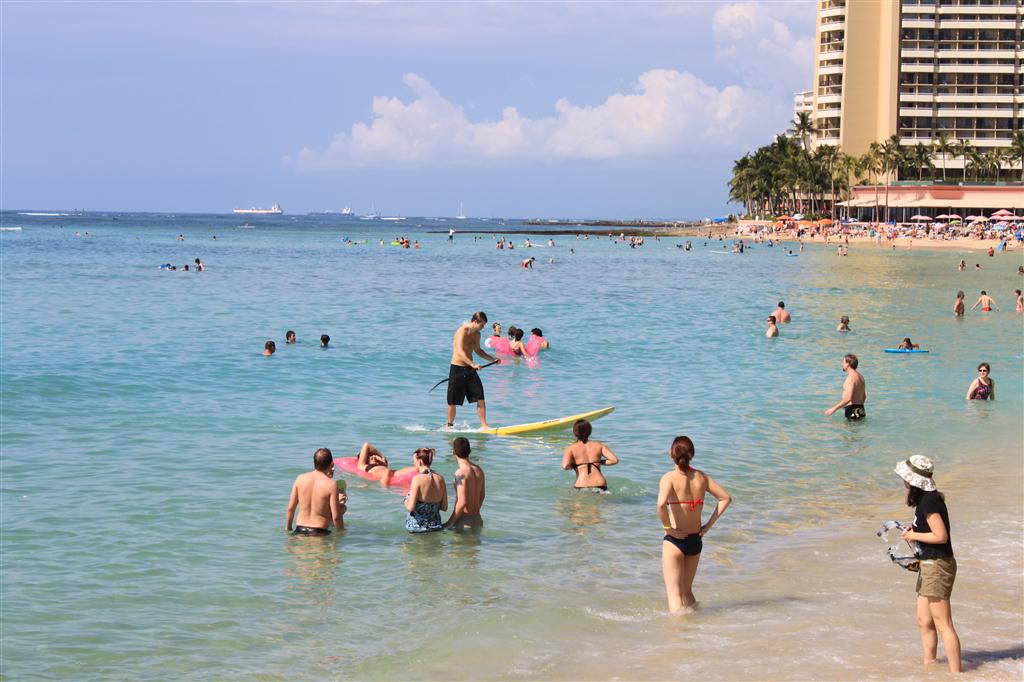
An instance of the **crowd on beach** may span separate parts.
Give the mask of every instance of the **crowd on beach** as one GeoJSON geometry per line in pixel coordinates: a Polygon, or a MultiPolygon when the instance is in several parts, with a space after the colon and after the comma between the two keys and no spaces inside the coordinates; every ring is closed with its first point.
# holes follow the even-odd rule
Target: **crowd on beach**
{"type": "Polygon", "coordinates": [[[934,221],[916,221],[909,223],[890,223],[822,220],[816,221],[787,219],[779,221],[753,221],[741,223],[735,229],[737,235],[794,239],[821,239],[827,243],[831,239],[849,237],[872,240],[879,244],[883,243],[890,244],[898,240],[926,240],[934,242],[994,240],[1000,244],[1024,244],[1024,221],[977,221],[966,226],[934,221]]]}

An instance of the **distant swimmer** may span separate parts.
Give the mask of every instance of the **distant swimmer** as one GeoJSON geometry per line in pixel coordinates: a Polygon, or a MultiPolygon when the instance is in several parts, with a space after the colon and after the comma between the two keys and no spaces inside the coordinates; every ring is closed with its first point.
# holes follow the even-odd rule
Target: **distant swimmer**
{"type": "Polygon", "coordinates": [[[779,331],[776,319],[774,315],[768,317],[767,320],[768,326],[766,332],[766,337],[771,338],[778,337],[779,331]]]}
{"type": "Polygon", "coordinates": [[[965,312],[965,293],[962,291],[958,291],[956,297],[953,310],[955,317],[960,317],[964,316],[965,312]]]}
{"type": "Polygon", "coordinates": [[[980,305],[983,312],[989,312],[994,308],[998,311],[999,309],[992,297],[988,295],[986,291],[982,290],[979,298],[971,309],[972,311],[980,305]]]}
{"type": "Polygon", "coordinates": [[[486,405],[483,385],[478,373],[480,366],[473,361],[473,353],[493,363],[496,359],[480,348],[480,333],[487,322],[487,315],[482,311],[475,312],[470,321],[460,326],[453,335],[453,347],[450,365],[447,398],[447,424],[449,428],[453,426],[458,406],[467,401],[477,404],[477,411],[482,429],[490,428],[486,421],[486,405]]]}
{"type": "Polygon", "coordinates": [[[896,346],[897,349],[904,350],[919,350],[920,348],[919,344],[915,344],[911,341],[910,337],[905,337],[901,343],[896,346]]]}
{"type": "Polygon", "coordinates": [[[851,331],[849,324],[849,316],[842,315],[839,324],[837,327],[836,331],[841,332],[847,332],[851,331]]]}
{"type": "Polygon", "coordinates": [[[509,328],[509,332],[510,341],[509,345],[510,349],[515,356],[527,356],[527,350],[525,345],[522,341],[524,334],[523,330],[513,326],[509,328]]]}
{"type": "Polygon", "coordinates": [[[195,270],[200,272],[205,271],[206,267],[205,266],[198,257],[194,259],[195,266],[195,270]]]}
{"type": "Polygon", "coordinates": [[[598,441],[589,440],[593,429],[591,423],[585,419],[580,419],[573,425],[573,434],[576,438],[576,442],[566,447],[564,451],[561,466],[563,470],[574,469],[576,476],[574,488],[580,490],[591,489],[607,491],[607,482],[601,470],[601,466],[611,466],[618,463],[618,458],[606,445],[598,441]]]}
{"type": "Polygon", "coordinates": [[[430,469],[435,453],[434,448],[418,448],[413,455],[413,465],[418,472],[411,480],[410,490],[403,503],[408,513],[405,526],[410,533],[422,533],[442,530],[444,527],[441,520],[440,512],[448,510],[448,500],[446,483],[443,477],[430,469]]]}
{"type": "Polygon", "coordinates": [[[521,263],[521,267],[524,269],[532,269],[534,263],[536,259],[535,257],[531,257],[524,259],[521,263]]]}
{"type": "Polygon", "coordinates": [[[184,241],[185,239],[185,238],[183,234],[179,234],[177,238],[178,241],[184,241]]]}
{"type": "Polygon", "coordinates": [[[1024,313],[1024,297],[1022,297],[1022,292],[1019,288],[1015,290],[1016,298],[1016,307],[1015,309],[1017,313],[1024,313]]]}
{"type": "Polygon", "coordinates": [[[963,259],[961,259],[958,265],[958,270],[960,271],[964,271],[966,267],[966,261],[963,259]]]}
{"type": "Polygon", "coordinates": [[[456,459],[458,466],[454,475],[453,486],[455,493],[455,504],[451,515],[445,524],[445,528],[458,530],[483,527],[481,510],[485,497],[485,476],[481,467],[470,461],[471,446],[468,438],[458,437],[452,443],[452,452],[456,459]]]}
{"type": "Polygon", "coordinates": [[[320,337],[320,347],[324,349],[328,348],[330,341],[330,336],[326,334],[322,334],[320,337]]]}
{"type": "Polygon", "coordinates": [[[547,242],[547,246],[550,247],[554,247],[555,245],[555,243],[553,239],[549,238],[547,242]]]}
{"type": "Polygon", "coordinates": [[[452,228],[449,229],[448,238],[448,242],[451,243],[454,241],[455,230],[452,228]]]}
{"type": "Polygon", "coordinates": [[[975,271],[980,271],[981,269],[980,263],[976,263],[975,267],[975,271]]]}
{"type": "Polygon", "coordinates": [[[779,301],[777,309],[771,314],[776,318],[777,322],[785,324],[791,321],[789,312],[785,310],[785,305],[784,301],[779,301]]]}
{"type": "Polygon", "coordinates": [[[824,412],[825,417],[830,416],[840,408],[844,408],[845,418],[851,421],[859,421],[866,416],[864,405],[866,401],[866,390],[864,377],[857,371],[858,359],[854,354],[848,354],[843,357],[842,367],[846,377],[844,382],[842,398],[838,403],[824,412]]]}
{"type": "Polygon", "coordinates": [[[263,354],[265,356],[270,356],[274,354],[276,350],[276,346],[275,341],[269,340],[265,343],[263,354]]]}
{"type": "Polygon", "coordinates": [[[420,249],[421,247],[420,242],[419,244],[418,240],[415,240],[413,246],[414,249],[420,249]]]}
{"type": "Polygon", "coordinates": [[[972,381],[965,397],[969,400],[995,400],[994,380],[990,375],[990,366],[987,362],[983,362],[978,365],[979,376],[972,381]]]}
{"type": "Polygon", "coordinates": [[[691,463],[695,453],[692,440],[684,435],[674,438],[669,454],[676,467],[660,478],[657,511],[665,532],[662,543],[662,570],[670,614],[680,613],[683,608],[699,606],[692,589],[703,545],[703,538],[732,503],[729,493],[704,472],[692,468],[691,463]],[[715,510],[706,523],[701,524],[705,493],[710,493],[717,501],[715,510]]]}
{"type": "Polygon", "coordinates": [[[297,342],[296,333],[292,330],[288,330],[286,333],[286,344],[293,344],[297,342]]]}
{"type": "Polygon", "coordinates": [[[321,536],[330,534],[329,526],[332,522],[337,530],[344,530],[343,517],[347,508],[347,496],[333,479],[334,469],[334,461],[331,451],[326,448],[320,448],[315,451],[313,459],[314,470],[297,477],[293,485],[287,509],[286,530],[300,536],[321,536]],[[297,524],[292,528],[293,520],[297,524]],[[294,516],[298,510],[297,520],[294,516]]]}

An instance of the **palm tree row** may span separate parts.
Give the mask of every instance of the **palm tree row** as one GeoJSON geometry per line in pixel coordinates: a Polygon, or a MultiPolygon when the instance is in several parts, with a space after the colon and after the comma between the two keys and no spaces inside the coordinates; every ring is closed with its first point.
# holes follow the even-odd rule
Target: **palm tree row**
{"type": "Polygon", "coordinates": [[[809,114],[801,112],[795,119],[787,135],[778,135],[773,142],[735,161],[729,183],[729,200],[743,204],[748,215],[778,215],[791,212],[818,213],[828,211],[834,221],[836,197],[848,197],[853,185],[869,183],[875,186],[875,220],[879,219],[879,183],[884,183],[885,220],[889,219],[888,198],[890,183],[901,178],[916,180],[947,179],[947,162],[952,158],[965,159],[959,181],[997,180],[1007,164],[1020,164],[1024,181],[1024,131],[1014,132],[1009,148],[997,148],[984,152],[974,147],[969,140],[953,140],[943,135],[933,144],[902,145],[895,134],[883,142],[872,143],[865,154],[854,157],[831,145],[820,145],[811,151],[810,138],[817,131],[809,114]],[[934,162],[937,158],[940,162],[941,175],[934,162]]]}

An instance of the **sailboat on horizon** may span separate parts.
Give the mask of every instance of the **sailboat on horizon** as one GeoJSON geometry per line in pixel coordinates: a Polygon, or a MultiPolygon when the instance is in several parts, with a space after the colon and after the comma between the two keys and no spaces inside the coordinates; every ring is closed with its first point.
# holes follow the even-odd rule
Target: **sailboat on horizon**
{"type": "Polygon", "coordinates": [[[459,220],[463,220],[467,219],[467,217],[464,213],[463,207],[463,203],[464,202],[460,201],[459,211],[455,218],[459,220]]]}
{"type": "Polygon", "coordinates": [[[360,217],[360,219],[365,220],[376,220],[381,218],[380,213],[377,212],[373,201],[371,201],[371,212],[368,214],[360,217]]]}

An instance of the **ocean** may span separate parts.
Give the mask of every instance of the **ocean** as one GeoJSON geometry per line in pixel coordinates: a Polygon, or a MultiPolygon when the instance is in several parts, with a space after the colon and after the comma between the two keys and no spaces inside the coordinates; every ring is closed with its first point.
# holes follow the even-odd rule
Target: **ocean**
{"type": "Polygon", "coordinates": [[[1019,679],[1024,670],[1021,573],[1024,332],[1012,298],[1022,254],[852,246],[849,258],[812,244],[797,259],[760,243],[741,255],[724,254],[731,241],[661,238],[634,249],[605,237],[533,236],[534,248],[496,250],[490,230],[519,229],[518,222],[410,219],[392,223],[331,217],[138,214],[35,215],[6,211],[0,236],[0,422],[0,542],[3,676],[21,678],[206,678],[213,677],[402,679],[939,678],[920,669],[912,575],[890,564],[874,532],[885,519],[912,517],[892,466],[912,452],[931,455],[948,502],[960,572],[952,601],[967,670],[976,678],[1019,679]],[[593,430],[622,460],[606,470],[608,494],[578,494],[559,463],[569,432],[511,439],[475,434],[475,410],[463,405],[456,420],[488,478],[482,533],[408,535],[400,494],[350,478],[346,531],[326,539],[292,538],[283,531],[290,485],[320,446],[349,457],[367,440],[403,467],[417,446],[438,448],[437,471],[452,481],[443,389],[427,390],[447,375],[452,334],[476,309],[506,326],[540,327],[552,345],[535,363],[514,361],[482,370],[491,425],[530,422],[615,405],[593,430]],[[672,438],[683,433],[697,445],[695,463],[730,491],[735,502],[707,537],[694,590],[704,610],[682,617],[668,617],[660,569],[661,529],[654,504],[672,438]],[[858,424],[821,414],[841,396],[843,353],[857,353],[867,384],[867,420],[858,424]],[[980,361],[990,362],[998,400],[980,404],[963,399],[980,361]],[[1002,310],[952,318],[958,288],[971,305],[984,288],[1002,310]],[[781,299],[794,318],[777,339],[764,338],[764,321],[781,299]],[[931,353],[907,356],[883,354],[907,335],[931,353]],[[159,270],[197,258],[208,266],[202,273],[159,270]],[[399,234],[420,241],[422,248],[404,250],[389,243],[399,234]],[[841,314],[851,317],[852,334],[834,332],[841,314]],[[267,339],[278,343],[274,357],[260,356],[267,339]],[[527,255],[538,258],[532,272],[518,266],[527,255]],[[298,345],[283,344],[288,329],[297,331],[298,345]],[[961,257],[983,269],[956,270],[961,257]]]}

